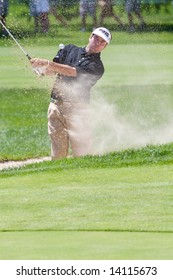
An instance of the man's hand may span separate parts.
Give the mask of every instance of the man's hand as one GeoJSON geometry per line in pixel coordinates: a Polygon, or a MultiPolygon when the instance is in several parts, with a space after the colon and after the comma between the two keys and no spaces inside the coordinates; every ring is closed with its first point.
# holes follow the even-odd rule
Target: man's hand
{"type": "Polygon", "coordinates": [[[38,68],[44,66],[46,67],[49,66],[49,60],[45,59],[36,58],[32,58],[31,60],[30,58],[30,62],[33,68],[37,68],[38,66],[38,68]]]}
{"type": "Polygon", "coordinates": [[[75,67],[70,67],[72,66],[57,63],[50,61],[46,59],[34,58],[30,59],[30,61],[31,64],[34,69],[40,69],[44,70],[40,72],[42,72],[41,75],[51,75],[60,74],[66,76],[70,76],[75,77],[77,76],[77,72],[75,67]]]}
{"type": "Polygon", "coordinates": [[[39,76],[45,76],[43,75],[47,74],[47,69],[49,65],[49,60],[45,59],[33,58],[29,60],[31,61],[30,62],[32,66],[34,72],[39,76]]]}

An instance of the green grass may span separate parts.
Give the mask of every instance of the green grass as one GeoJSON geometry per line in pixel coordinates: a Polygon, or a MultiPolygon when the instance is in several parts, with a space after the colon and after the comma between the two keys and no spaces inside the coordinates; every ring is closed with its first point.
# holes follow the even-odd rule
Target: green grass
{"type": "Polygon", "coordinates": [[[41,231],[37,232],[0,232],[0,247],[1,251],[0,255],[0,259],[7,260],[106,260],[161,260],[172,260],[173,256],[173,248],[172,244],[173,238],[173,233],[153,233],[149,232],[145,233],[141,232],[98,232],[60,231],[41,231]]]}
{"type": "Polygon", "coordinates": [[[74,259],[85,259],[89,258],[98,259],[134,259],[172,259],[172,254],[173,222],[172,218],[173,174],[173,165],[145,166],[140,167],[104,168],[85,168],[73,170],[64,170],[60,172],[47,170],[23,176],[17,175],[10,178],[1,178],[1,213],[0,232],[1,240],[0,244],[1,250],[0,258],[45,259],[74,259]],[[10,246],[14,243],[20,251],[16,253],[10,246]],[[52,252],[52,243],[57,244],[52,252]],[[28,250],[28,238],[30,242],[30,249],[28,250]],[[45,237],[49,238],[45,245],[45,237]],[[134,246],[136,237],[137,241],[134,251],[134,246]],[[10,236],[10,242],[5,242],[10,236]],[[81,248],[76,253],[75,248],[81,248]],[[118,243],[114,243],[119,236],[118,243]],[[63,251],[62,244],[66,244],[63,251]]]}
{"type": "Polygon", "coordinates": [[[1,118],[0,122],[1,132],[1,136],[0,143],[1,147],[0,160],[11,159],[16,159],[29,158],[34,157],[43,156],[48,153],[50,144],[47,135],[47,126],[46,122],[47,114],[46,115],[47,110],[46,106],[48,102],[49,98],[44,90],[27,90],[25,89],[21,90],[13,89],[9,90],[3,89],[0,94],[1,94],[1,118]]]}
{"type": "Polygon", "coordinates": [[[85,230],[138,231],[173,232],[172,210],[173,182],[173,166],[161,165],[163,166],[123,167],[118,169],[112,168],[82,169],[57,172],[42,172],[42,174],[29,174],[22,177],[18,176],[7,178],[1,178],[1,215],[0,229],[9,231],[32,230],[85,230]],[[12,195],[8,198],[9,193],[12,195]]]}
{"type": "Polygon", "coordinates": [[[155,146],[149,146],[138,149],[130,149],[122,151],[110,153],[104,155],[96,156],[87,156],[79,158],[71,158],[55,161],[51,161],[40,163],[36,163],[17,168],[11,168],[1,171],[0,176],[2,178],[18,175],[26,175],[31,173],[35,173],[39,172],[39,174],[46,171],[47,172],[59,172],[67,170],[72,170],[70,171],[86,168],[93,168],[94,170],[98,168],[117,168],[122,167],[137,166],[148,165],[148,166],[156,164],[158,165],[169,164],[173,164],[173,144],[172,143],[168,144],[155,146]]]}
{"type": "MultiPolygon", "coordinates": [[[[173,72],[172,61],[173,53],[172,48],[173,38],[171,33],[172,23],[172,9],[168,15],[163,10],[157,15],[153,9],[150,14],[144,11],[144,15],[148,25],[146,32],[131,34],[125,31],[120,31],[110,18],[105,23],[113,32],[113,39],[102,55],[105,66],[105,74],[92,91],[93,120],[97,120],[93,127],[94,133],[94,142],[97,155],[80,158],[73,158],[30,165],[23,167],[0,171],[0,259],[22,259],[61,259],[158,259],[171,260],[173,256],[173,215],[172,211],[173,185],[173,164],[172,123],[173,89],[172,76],[173,72]]],[[[0,121],[0,161],[11,159],[15,160],[49,155],[50,145],[47,133],[47,109],[54,78],[39,78],[33,73],[27,60],[12,40],[0,38],[0,96],[1,100],[0,121]]],[[[81,34],[79,18],[72,18],[68,29],[58,25],[51,16],[51,29],[47,36],[33,34],[33,21],[28,21],[26,5],[17,6],[12,5],[8,25],[15,36],[26,49],[32,57],[37,56],[51,59],[56,54],[59,43],[73,43],[84,46],[92,29],[90,20],[87,32],[81,34]]],[[[123,20],[127,22],[126,14],[122,14],[123,20]]]]}

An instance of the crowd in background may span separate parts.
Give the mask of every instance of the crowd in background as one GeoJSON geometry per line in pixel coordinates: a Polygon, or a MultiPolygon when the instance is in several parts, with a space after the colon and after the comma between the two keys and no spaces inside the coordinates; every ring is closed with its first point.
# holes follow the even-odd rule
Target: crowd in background
{"type": "MultiPolygon", "coordinates": [[[[78,10],[81,21],[81,31],[84,32],[87,28],[87,18],[88,16],[92,18],[93,29],[104,24],[105,18],[110,17],[116,22],[121,30],[125,30],[125,25],[122,20],[120,15],[116,14],[116,7],[114,7],[117,1],[107,0],[78,0],[78,6],[79,4],[78,10]]],[[[35,33],[40,32],[44,33],[48,33],[50,25],[49,16],[51,14],[64,26],[68,26],[68,20],[61,14],[60,7],[60,0],[28,0],[29,6],[29,10],[30,16],[34,18],[34,29],[35,33]]],[[[134,16],[139,20],[139,27],[141,31],[147,26],[143,18],[141,8],[141,0],[124,0],[124,11],[126,14],[128,22],[128,31],[133,32],[135,31],[134,16]]],[[[8,0],[0,0],[0,18],[4,25],[6,24],[6,18],[8,14],[9,2],[8,0]]],[[[6,35],[6,31],[2,28],[2,32],[6,35]]]]}
{"type": "MultiPolygon", "coordinates": [[[[93,29],[99,26],[102,26],[105,18],[108,17],[112,17],[118,24],[121,28],[125,27],[119,16],[115,13],[112,0],[79,0],[79,13],[81,20],[81,31],[85,32],[86,28],[86,22],[87,16],[92,17],[93,23],[93,29]],[[97,19],[97,10],[98,6],[100,10],[99,17],[97,19]]],[[[49,14],[53,14],[62,24],[67,25],[67,21],[65,19],[58,11],[58,0],[30,0],[30,15],[34,17],[35,25],[35,32],[39,32],[39,24],[42,32],[48,32],[49,28],[49,14]]],[[[127,14],[129,25],[129,31],[135,31],[135,27],[133,21],[133,15],[137,16],[140,22],[141,30],[145,25],[141,12],[141,6],[138,0],[125,0],[125,10],[127,14]]]]}
{"type": "MultiPolygon", "coordinates": [[[[87,15],[88,15],[92,16],[93,20],[93,28],[95,28],[98,26],[102,26],[104,22],[104,19],[108,17],[112,17],[117,23],[122,30],[124,28],[124,24],[120,18],[115,12],[114,7],[112,0],[92,0],[94,1],[89,0],[89,1],[85,0],[81,0],[80,3],[80,13],[81,19],[82,31],[86,31],[86,19],[87,15]],[[100,10],[99,17],[97,21],[96,15],[97,9],[97,5],[99,6],[100,10]]],[[[134,32],[135,30],[135,26],[133,21],[133,17],[134,15],[138,18],[140,22],[140,26],[141,30],[143,29],[145,25],[146,25],[142,16],[141,9],[141,5],[139,1],[137,0],[125,0],[125,11],[127,14],[128,21],[129,27],[129,31],[134,32]]]]}
{"type": "Polygon", "coordinates": [[[61,22],[62,24],[66,26],[67,24],[67,22],[65,18],[59,13],[58,12],[58,1],[56,0],[30,0],[29,7],[30,5],[30,15],[33,16],[35,25],[35,31],[36,33],[40,31],[44,33],[48,32],[49,28],[49,14],[53,14],[55,16],[56,20],[61,22]]]}

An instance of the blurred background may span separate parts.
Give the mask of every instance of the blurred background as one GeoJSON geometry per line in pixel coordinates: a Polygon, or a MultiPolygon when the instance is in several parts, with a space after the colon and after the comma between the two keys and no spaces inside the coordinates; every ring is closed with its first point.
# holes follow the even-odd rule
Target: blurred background
{"type": "MultiPolygon", "coordinates": [[[[128,0],[98,1],[85,0],[84,2],[88,2],[91,10],[94,9],[96,19],[94,22],[93,14],[86,12],[84,19],[82,16],[81,9],[82,1],[76,0],[0,0],[0,15],[1,19],[6,25],[9,28],[18,36],[25,34],[25,36],[31,36],[42,33],[55,35],[57,31],[65,28],[70,31],[82,31],[80,32],[90,31],[97,26],[104,25],[112,30],[124,32],[153,32],[164,31],[173,32],[173,0],[136,0],[137,4],[139,7],[139,13],[135,13],[135,11],[128,13],[128,0]],[[109,7],[107,10],[106,5],[111,7],[111,14],[109,7]]],[[[7,36],[9,35],[0,27],[0,37],[7,36]]]]}

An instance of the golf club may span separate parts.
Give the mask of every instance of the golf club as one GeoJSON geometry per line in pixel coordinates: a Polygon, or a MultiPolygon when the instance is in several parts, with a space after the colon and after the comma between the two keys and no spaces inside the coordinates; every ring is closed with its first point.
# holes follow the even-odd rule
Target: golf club
{"type": "MultiPolygon", "coordinates": [[[[9,35],[14,41],[16,44],[21,50],[30,61],[31,57],[30,56],[19,43],[14,37],[8,29],[3,23],[0,19],[0,23],[5,30],[6,30],[9,35]]],[[[35,69],[37,68],[33,69],[34,71],[37,75],[41,75],[40,71],[38,70],[40,69],[35,69]]]]}

